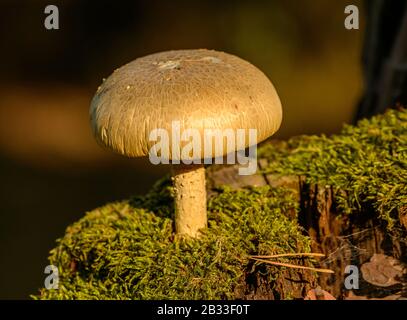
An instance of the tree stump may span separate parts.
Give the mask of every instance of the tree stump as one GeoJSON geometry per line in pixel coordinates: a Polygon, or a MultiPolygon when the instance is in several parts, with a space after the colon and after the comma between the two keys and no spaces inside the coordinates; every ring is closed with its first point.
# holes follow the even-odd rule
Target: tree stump
{"type": "MultiPolygon", "coordinates": [[[[340,299],[366,299],[371,298],[400,299],[406,295],[407,281],[407,270],[405,266],[407,262],[407,240],[402,237],[396,237],[388,232],[383,222],[378,217],[373,208],[365,207],[358,214],[346,215],[341,213],[337,208],[332,187],[319,185],[311,185],[305,182],[305,178],[300,176],[286,176],[257,174],[252,176],[238,176],[238,165],[232,166],[213,166],[207,169],[207,187],[208,197],[214,194],[217,187],[224,185],[237,189],[249,186],[260,186],[269,185],[273,187],[285,187],[291,189],[299,201],[298,223],[312,240],[312,251],[324,253],[326,257],[321,263],[321,267],[335,270],[333,275],[322,274],[317,276],[309,271],[299,271],[291,268],[280,282],[273,288],[263,281],[260,272],[256,272],[254,277],[247,280],[248,286],[241,297],[247,299],[285,299],[289,291],[292,298],[304,298],[307,291],[318,286],[340,299]],[[344,285],[346,275],[345,268],[350,265],[358,267],[359,290],[349,290],[344,285]],[[377,265],[378,257],[385,261],[393,259],[396,272],[381,272],[386,269],[386,265],[377,265]],[[391,285],[381,285],[371,279],[376,277],[382,279],[391,274],[395,279],[387,279],[391,285]],[[365,267],[372,263],[371,259],[377,259],[372,268],[365,267]],[[374,270],[380,274],[374,274],[374,270]]],[[[405,228],[402,232],[407,231],[407,208],[399,213],[401,225],[405,228]]],[[[258,159],[259,169],[267,167],[267,159],[258,159]]]]}

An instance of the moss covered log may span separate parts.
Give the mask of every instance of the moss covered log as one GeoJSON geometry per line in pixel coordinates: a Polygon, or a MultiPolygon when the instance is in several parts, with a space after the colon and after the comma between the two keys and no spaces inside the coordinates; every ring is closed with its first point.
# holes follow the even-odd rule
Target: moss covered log
{"type": "MultiPolygon", "coordinates": [[[[255,264],[248,256],[253,255],[322,251],[328,255],[323,266],[339,268],[333,278],[319,278],[318,283],[339,297],[342,290],[343,264],[355,261],[353,253],[347,258],[340,249],[343,239],[352,239],[362,246],[371,244],[356,234],[370,227],[382,238],[391,238],[391,255],[401,258],[405,253],[407,202],[407,111],[401,109],[389,111],[383,115],[359,122],[357,126],[345,126],[340,134],[331,136],[299,136],[285,142],[267,143],[258,148],[262,172],[251,178],[237,176],[233,168],[225,166],[214,166],[208,169],[208,211],[209,227],[202,238],[185,241],[174,236],[172,188],[168,179],[160,180],[147,195],[107,205],[86,214],[81,220],[70,226],[51,252],[50,263],[58,266],[60,277],[58,290],[41,289],[36,298],[49,299],[284,299],[304,297],[305,291],[317,283],[316,273],[307,271],[255,264]]],[[[297,259],[294,263],[312,266],[316,261],[297,259]]],[[[366,248],[370,255],[379,248],[366,248]]]]}
{"type": "Polygon", "coordinates": [[[266,174],[292,175],[304,177],[307,184],[317,184],[333,189],[338,209],[342,214],[349,214],[362,211],[362,208],[370,206],[376,211],[378,216],[385,221],[389,229],[400,227],[400,220],[404,222],[404,216],[407,205],[407,113],[404,108],[399,111],[391,110],[383,116],[377,116],[370,119],[361,120],[356,127],[345,124],[341,134],[328,137],[324,135],[316,136],[300,136],[278,145],[268,144],[259,150],[259,157],[267,159],[268,165],[263,169],[266,174]]]}
{"type": "MultiPolygon", "coordinates": [[[[389,111],[384,115],[360,121],[357,126],[345,126],[340,135],[329,136],[307,136],[297,137],[278,144],[269,144],[260,149],[263,171],[269,184],[274,185],[284,185],[296,192],[300,207],[298,222],[312,239],[312,251],[325,253],[328,257],[322,262],[322,266],[335,270],[335,275],[320,275],[318,283],[337,297],[344,297],[353,294],[344,288],[345,270],[348,265],[355,265],[362,271],[364,266],[375,254],[383,254],[406,264],[407,258],[407,114],[405,109],[389,111]]],[[[407,292],[401,291],[401,287],[407,288],[407,275],[403,276],[398,285],[390,289],[372,285],[365,280],[369,275],[360,274],[360,288],[355,295],[366,295],[376,299],[390,294],[407,296],[407,292]]]]}

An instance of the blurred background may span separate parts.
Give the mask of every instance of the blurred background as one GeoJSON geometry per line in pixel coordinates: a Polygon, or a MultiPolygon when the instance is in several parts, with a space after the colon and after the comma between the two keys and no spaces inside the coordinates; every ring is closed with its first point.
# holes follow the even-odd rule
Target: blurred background
{"type": "Polygon", "coordinates": [[[84,213],[109,201],[119,200],[137,193],[145,193],[155,181],[167,171],[167,167],[157,167],[150,164],[147,159],[126,159],[99,148],[90,131],[88,111],[90,101],[99,84],[116,68],[140,56],[155,52],[172,49],[205,48],[220,50],[235,54],[251,62],[265,72],[274,83],[283,103],[284,119],[281,129],[276,137],[283,138],[301,134],[338,132],[343,123],[351,122],[362,94],[362,50],[365,30],[364,5],[360,0],[213,1],[103,1],[44,1],[38,0],[26,1],[2,0],[0,4],[0,32],[2,47],[0,56],[0,299],[27,298],[43,285],[48,253],[68,225],[82,217],[84,213]],[[345,30],[344,25],[344,8],[350,3],[360,8],[360,30],[345,30]],[[44,25],[44,9],[49,3],[59,7],[59,30],[45,30],[44,25]]]}

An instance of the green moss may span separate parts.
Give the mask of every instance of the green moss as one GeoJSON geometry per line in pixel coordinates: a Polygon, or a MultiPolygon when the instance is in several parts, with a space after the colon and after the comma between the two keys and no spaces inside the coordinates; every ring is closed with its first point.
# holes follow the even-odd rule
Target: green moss
{"type": "MultiPolygon", "coordinates": [[[[297,204],[288,190],[266,187],[235,191],[226,188],[219,190],[219,194],[210,200],[208,206],[209,231],[200,239],[185,241],[174,237],[172,224],[171,189],[167,179],[159,182],[147,196],[107,205],[91,212],[67,229],[66,235],[58,241],[57,247],[51,252],[50,263],[58,266],[60,277],[59,290],[42,290],[40,298],[45,299],[227,299],[236,298],[237,293],[244,285],[246,272],[255,272],[249,268],[248,255],[309,251],[309,239],[303,235],[295,222],[286,217],[285,213],[297,210],[297,204]],[[155,207],[157,214],[150,209],[155,207]]],[[[275,281],[281,274],[281,268],[270,267],[267,276],[270,281],[275,281]]]]}
{"type": "Polygon", "coordinates": [[[259,151],[259,156],[269,159],[269,164],[264,173],[275,173],[285,175],[303,175],[308,183],[328,185],[333,188],[339,211],[348,214],[363,211],[362,207],[366,208],[373,207],[390,229],[398,226],[398,212],[407,206],[407,114],[406,109],[401,110],[390,110],[386,114],[360,121],[357,126],[345,125],[341,133],[330,137],[324,135],[316,136],[301,136],[293,138],[282,145],[265,144],[259,151]]]}
{"type": "MultiPolygon", "coordinates": [[[[149,194],[125,201],[109,204],[86,214],[82,219],[68,228],[64,237],[58,240],[56,248],[51,251],[50,263],[58,267],[60,277],[59,290],[42,290],[37,298],[46,299],[227,299],[236,298],[243,287],[248,274],[257,271],[248,260],[248,255],[303,252],[310,251],[310,239],[303,234],[295,219],[286,217],[298,211],[298,205],[292,192],[286,189],[265,187],[234,191],[227,187],[221,189],[208,203],[209,229],[199,240],[185,241],[173,236],[173,197],[169,177],[157,182],[149,194]]],[[[391,229],[397,224],[397,212],[407,206],[407,112],[393,110],[369,120],[360,121],[357,127],[345,126],[341,134],[332,136],[300,136],[280,144],[267,144],[259,148],[259,156],[270,160],[265,172],[286,175],[302,175],[308,182],[332,186],[340,212],[349,213],[363,212],[362,207],[372,207],[391,229]]],[[[273,286],[282,275],[282,268],[268,266],[265,276],[273,286]]]]}

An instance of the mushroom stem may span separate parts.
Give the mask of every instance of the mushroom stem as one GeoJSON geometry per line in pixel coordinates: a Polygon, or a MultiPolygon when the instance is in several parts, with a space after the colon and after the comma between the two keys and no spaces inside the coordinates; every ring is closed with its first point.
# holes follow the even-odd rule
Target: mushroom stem
{"type": "Polygon", "coordinates": [[[196,238],[200,234],[199,230],[207,227],[206,197],[205,176],[205,169],[202,164],[198,165],[196,164],[186,165],[181,164],[177,165],[172,165],[175,196],[175,228],[177,234],[196,238]]]}

